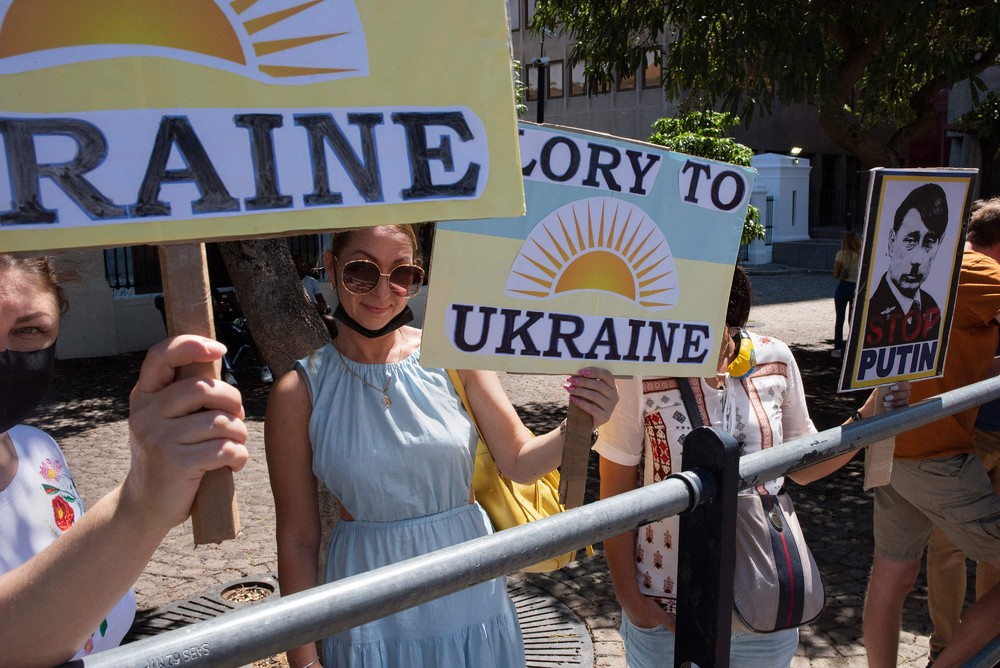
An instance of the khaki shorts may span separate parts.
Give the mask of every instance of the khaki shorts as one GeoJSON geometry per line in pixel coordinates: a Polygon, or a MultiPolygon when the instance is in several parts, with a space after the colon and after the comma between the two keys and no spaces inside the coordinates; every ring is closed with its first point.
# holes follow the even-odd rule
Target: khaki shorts
{"type": "Polygon", "coordinates": [[[893,561],[917,561],[922,557],[932,526],[937,524],[958,548],[973,560],[1000,561],[1000,497],[995,492],[979,458],[971,453],[948,457],[922,460],[894,460],[890,484],[875,489],[874,520],[875,554],[893,561]]]}

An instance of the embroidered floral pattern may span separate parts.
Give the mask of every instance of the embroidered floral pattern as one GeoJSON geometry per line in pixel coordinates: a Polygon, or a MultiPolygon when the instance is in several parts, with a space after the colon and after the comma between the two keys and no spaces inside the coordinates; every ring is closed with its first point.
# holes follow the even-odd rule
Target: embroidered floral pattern
{"type": "Polygon", "coordinates": [[[41,462],[39,472],[43,479],[48,481],[59,482],[62,478],[63,464],[59,461],[54,461],[48,458],[41,462]]]}
{"type": "Polygon", "coordinates": [[[56,496],[52,501],[53,514],[56,525],[62,532],[68,530],[73,524],[75,520],[75,514],[73,509],[62,496],[56,496]]]}
{"type": "Polygon", "coordinates": [[[83,506],[71,475],[65,470],[65,466],[60,460],[44,459],[39,466],[39,474],[43,481],[41,486],[45,493],[52,497],[52,509],[55,526],[59,531],[64,532],[69,529],[83,512],[83,506]],[[48,483],[62,483],[60,485],[48,483]]]}

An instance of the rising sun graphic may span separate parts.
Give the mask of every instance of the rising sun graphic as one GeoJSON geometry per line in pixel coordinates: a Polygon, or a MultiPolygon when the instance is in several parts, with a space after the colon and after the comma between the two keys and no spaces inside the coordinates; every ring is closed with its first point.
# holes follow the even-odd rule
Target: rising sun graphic
{"type": "Polygon", "coordinates": [[[574,291],[600,291],[616,294],[648,309],[663,309],[675,306],[678,298],[678,284],[675,266],[667,241],[658,227],[642,209],[627,202],[604,197],[575,201],[559,208],[537,224],[525,240],[508,276],[505,291],[508,297],[542,299],[574,291]]]}
{"type": "Polygon", "coordinates": [[[367,49],[362,26],[354,0],[0,0],[0,75],[78,62],[133,56],[165,57],[236,72],[268,83],[306,83],[344,77],[368,76],[367,49]]]}

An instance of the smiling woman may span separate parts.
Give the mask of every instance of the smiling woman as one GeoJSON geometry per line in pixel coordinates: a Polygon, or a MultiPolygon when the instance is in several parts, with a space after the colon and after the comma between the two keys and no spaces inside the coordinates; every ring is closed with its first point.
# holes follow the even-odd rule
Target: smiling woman
{"type": "MultiPolygon", "coordinates": [[[[340,303],[335,316],[342,325],[332,342],[298,362],[295,370],[280,379],[270,395],[265,422],[265,444],[276,513],[279,577],[283,596],[319,585],[320,521],[316,484],[321,480],[339,502],[341,520],[332,527],[323,582],[332,582],[489,534],[493,529],[486,514],[474,499],[471,484],[478,434],[445,369],[423,367],[420,363],[420,331],[406,325],[412,319],[407,301],[419,291],[423,276],[414,229],[406,224],[337,232],[324,262],[340,303]]],[[[502,577],[323,639],[321,652],[311,643],[288,651],[289,664],[297,668],[322,662],[324,666],[494,668],[524,666],[524,650],[520,629],[502,577]]],[[[531,482],[559,466],[564,438],[558,429],[535,437],[522,424],[494,372],[458,371],[480,429],[500,470],[516,482],[531,482]]],[[[571,401],[593,416],[595,425],[604,424],[617,399],[611,374],[589,367],[564,383],[571,401]]]]}

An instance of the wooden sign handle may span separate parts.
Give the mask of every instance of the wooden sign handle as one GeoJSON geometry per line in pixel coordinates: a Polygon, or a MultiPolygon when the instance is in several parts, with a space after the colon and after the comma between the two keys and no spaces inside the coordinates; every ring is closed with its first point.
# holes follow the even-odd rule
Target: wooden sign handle
{"type": "Polygon", "coordinates": [[[593,417],[570,401],[568,408],[566,429],[562,461],[560,468],[560,502],[567,508],[583,506],[590,451],[592,447],[593,417]]]}
{"type": "MultiPolygon", "coordinates": [[[[865,454],[865,473],[863,487],[866,491],[872,488],[888,484],[891,476],[895,442],[894,435],[890,437],[868,445],[865,454]]],[[[888,386],[879,386],[877,390],[877,400],[874,415],[878,415],[885,411],[883,399],[888,393],[888,386]]]]}
{"type": "MultiPolygon", "coordinates": [[[[180,334],[193,334],[215,339],[213,312],[204,243],[159,246],[159,254],[168,334],[172,336],[180,334]]],[[[211,471],[203,477],[192,508],[192,526],[195,545],[216,543],[235,538],[239,531],[239,519],[232,472],[228,467],[211,471]]],[[[177,369],[177,379],[198,376],[220,379],[220,363],[196,363],[177,369]]]]}

